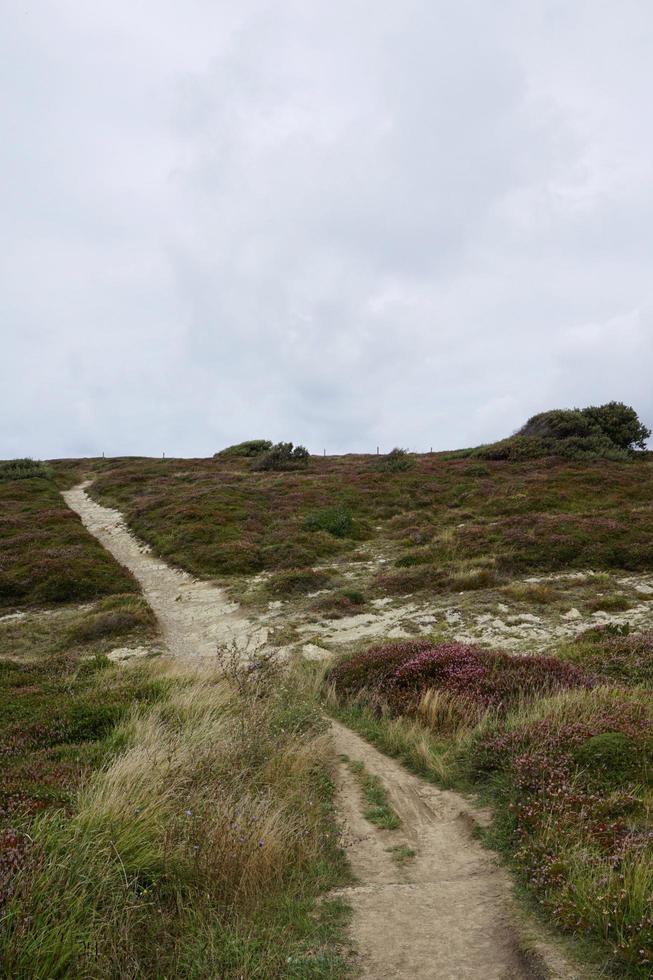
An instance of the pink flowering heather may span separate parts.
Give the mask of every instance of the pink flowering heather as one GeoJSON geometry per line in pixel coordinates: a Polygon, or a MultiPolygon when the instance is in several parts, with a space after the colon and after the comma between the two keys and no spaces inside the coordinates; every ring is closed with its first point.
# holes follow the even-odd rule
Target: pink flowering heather
{"type": "Polygon", "coordinates": [[[505,709],[518,700],[576,687],[592,687],[596,681],[577,667],[552,657],[540,656],[521,657],[458,643],[436,645],[420,652],[411,660],[397,666],[386,685],[387,693],[391,700],[408,706],[431,687],[470,701],[483,708],[505,709]]]}

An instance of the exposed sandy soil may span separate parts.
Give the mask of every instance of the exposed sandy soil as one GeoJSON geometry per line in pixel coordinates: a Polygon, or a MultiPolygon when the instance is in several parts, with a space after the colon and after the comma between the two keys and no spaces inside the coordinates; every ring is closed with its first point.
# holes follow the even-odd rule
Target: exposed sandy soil
{"type": "Polygon", "coordinates": [[[244,654],[252,653],[264,647],[268,637],[268,628],[247,618],[238,612],[238,605],[228,599],[223,590],[208,583],[197,580],[187,573],[171,567],[151,554],[149,547],[139,540],[129,531],[120,512],[98,505],[86,493],[87,481],[62,494],[69,507],[78,513],[87,528],[138,580],[145,596],[158,618],[162,628],[164,640],[171,654],[178,656],[209,657],[217,655],[219,649],[234,647],[244,654]]]}
{"type": "MultiPolygon", "coordinates": [[[[363,762],[368,771],[380,777],[403,824],[398,831],[379,831],[364,819],[359,787],[346,766],[340,767],[339,799],[348,854],[360,883],[344,891],[353,909],[352,935],[359,953],[362,975],[370,980],[426,978],[441,980],[520,980],[534,975],[520,952],[514,924],[510,882],[494,855],[482,848],[471,832],[472,819],[482,819],[459,794],[441,791],[405,771],[398,763],[384,756],[342,725],[333,723],[336,751],[363,762]],[[417,853],[410,862],[400,866],[386,849],[397,844],[411,847],[417,853]]],[[[118,560],[133,572],[161,623],[165,643],[173,656],[216,656],[219,649],[234,644],[243,655],[266,648],[269,637],[269,620],[284,613],[278,604],[257,621],[247,618],[222,590],[165,564],[131,534],[118,511],[107,509],[90,500],[82,484],[63,494],[68,505],[80,515],[85,525],[118,560]]],[[[368,626],[377,632],[385,611],[382,602],[368,626]]],[[[568,978],[578,976],[564,965],[546,975],[568,978]]],[[[305,644],[307,656],[320,656],[322,648],[317,644],[305,644]]],[[[113,651],[117,660],[140,652],[122,649],[113,651]]]]}

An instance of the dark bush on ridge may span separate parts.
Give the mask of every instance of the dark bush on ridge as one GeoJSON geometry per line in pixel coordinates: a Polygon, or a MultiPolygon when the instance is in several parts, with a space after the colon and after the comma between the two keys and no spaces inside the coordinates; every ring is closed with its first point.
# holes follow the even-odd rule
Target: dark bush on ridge
{"type": "Polygon", "coordinates": [[[302,468],[308,465],[310,454],[304,446],[299,445],[294,447],[292,442],[285,443],[281,442],[273,446],[254,463],[255,470],[284,470],[302,468]]]}
{"type": "Polygon", "coordinates": [[[383,458],[379,464],[381,468],[394,472],[401,472],[412,468],[416,464],[406,449],[395,447],[383,458]]]}
{"type": "Polygon", "coordinates": [[[592,406],[582,409],[555,409],[535,415],[513,436],[493,444],[479,447],[471,451],[470,455],[491,460],[509,460],[514,461],[534,459],[549,455],[555,455],[570,459],[581,459],[603,458],[615,460],[629,459],[636,450],[644,450],[651,431],[639,419],[633,408],[617,402],[611,402],[600,406],[592,406]]]}

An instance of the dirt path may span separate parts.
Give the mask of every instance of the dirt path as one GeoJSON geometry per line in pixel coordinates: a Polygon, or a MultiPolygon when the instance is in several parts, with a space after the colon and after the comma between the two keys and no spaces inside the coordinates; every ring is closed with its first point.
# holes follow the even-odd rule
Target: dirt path
{"type": "MultiPolygon", "coordinates": [[[[519,980],[533,975],[520,954],[511,918],[510,881],[494,856],[480,845],[471,832],[470,807],[462,797],[424,783],[343,726],[332,723],[337,752],[363,762],[367,770],[380,778],[403,825],[397,831],[380,831],[365,820],[359,786],[345,764],[340,769],[339,801],[350,860],[360,883],[344,891],[353,909],[352,933],[360,955],[361,974],[370,980],[519,980]],[[415,850],[415,858],[400,866],[387,848],[402,844],[415,850]]],[[[146,597],[160,621],[167,646],[174,656],[215,656],[219,648],[234,643],[244,656],[266,646],[269,628],[243,616],[220,589],[173,568],[151,554],[149,548],[130,533],[120,512],[97,505],[85,492],[86,482],[64,493],[65,502],[80,515],[86,527],[138,579],[146,597]]],[[[565,967],[542,975],[572,980],[578,975],[565,967]]]]}
{"type": "Polygon", "coordinates": [[[245,655],[264,648],[268,637],[268,629],[239,614],[237,605],[228,600],[223,591],[209,583],[196,580],[187,573],[171,567],[151,554],[149,547],[132,535],[119,511],[100,506],[85,493],[89,480],[63,493],[67,505],[79,514],[85,526],[117,560],[127,567],[137,578],[147,599],[159,620],[168,649],[174,656],[215,657],[219,648],[234,646],[245,655]]]}
{"type": "Polygon", "coordinates": [[[353,868],[361,883],[344,891],[354,910],[352,928],[359,949],[363,976],[375,980],[389,978],[433,978],[439,980],[514,980],[531,976],[518,949],[510,918],[510,883],[494,857],[473,838],[466,804],[457,794],[441,791],[406,772],[401,765],[383,755],[343,725],[333,723],[337,751],[363,763],[368,771],[380,778],[403,825],[395,831],[379,831],[364,819],[359,785],[347,768],[343,766],[340,791],[342,809],[346,824],[345,840],[353,868]],[[400,865],[387,850],[399,844],[415,850],[415,857],[400,865]]]}

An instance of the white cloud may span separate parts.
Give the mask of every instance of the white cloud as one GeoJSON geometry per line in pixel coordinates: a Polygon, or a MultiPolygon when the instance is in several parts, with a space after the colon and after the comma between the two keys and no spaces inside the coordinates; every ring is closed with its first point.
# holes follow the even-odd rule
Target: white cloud
{"type": "Polygon", "coordinates": [[[503,3],[344,0],[215,2],[42,0],[38,7],[7,0],[0,40],[2,141],[0,148],[0,275],[3,352],[0,377],[6,404],[0,426],[0,454],[205,453],[238,438],[265,436],[306,442],[315,451],[466,446],[508,434],[538,409],[621,398],[653,423],[652,345],[653,140],[647,124],[653,69],[650,60],[653,12],[646,0],[503,3]]]}

